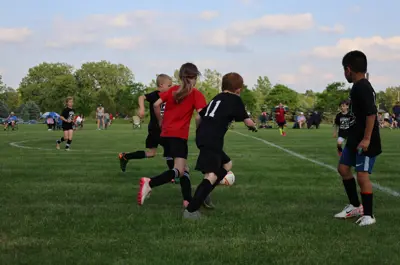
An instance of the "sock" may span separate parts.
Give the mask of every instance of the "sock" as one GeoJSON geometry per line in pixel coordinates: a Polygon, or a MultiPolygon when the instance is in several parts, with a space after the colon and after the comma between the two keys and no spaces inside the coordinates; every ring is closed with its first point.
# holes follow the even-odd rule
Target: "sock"
{"type": "Polygon", "coordinates": [[[199,185],[196,190],[193,198],[189,204],[186,209],[190,212],[194,212],[198,210],[199,209],[206,198],[210,193],[212,190],[213,186],[209,180],[207,179],[203,179],[201,183],[199,185]]]}
{"type": "Polygon", "coordinates": [[[72,142],[72,140],[67,140],[67,143],[65,148],[68,149],[69,149],[72,142]]]}
{"type": "Polygon", "coordinates": [[[149,184],[151,188],[155,187],[168,183],[174,178],[180,175],[178,170],[174,168],[175,169],[168,170],[157,176],[151,178],[151,180],[149,184]]]}
{"type": "Polygon", "coordinates": [[[351,204],[355,207],[359,207],[360,205],[359,199],[358,196],[356,182],[354,178],[352,178],[348,180],[343,180],[344,187],[350,203],[351,204]]]}
{"type": "Polygon", "coordinates": [[[56,141],[57,143],[58,144],[59,144],[64,141],[64,137],[60,137],[62,138],[56,141]]]}
{"type": "Polygon", "coordinates": [[[146,158],[146,152],[144,151],[135,151],[137,152],[126,153],[125,155],[125,159],[129,160],[132,159],[142,159],[146,158]]]}
{"type": "Polygon", "coordinates": [[[192,199],[192,194],[190,177],[189,172],[185,171],[183,176],[180,178],[181,192],[184,200],[189,201],[189,203],[192,199]]]}
{"type": "Polygon", "coordinates": [[[371,193],[362,193],[361,191],[361,197],[364,210],[364,215],[367,216],[373,216],[373,194],[371,193]]]}
{"type": "Polygon", "coordinates": [[[174,160],[167,157],[166,159],[166,163],[169,169],[173,169],[174,167],[174,160]]]}
{"type": "Polygon", "coordinates": [[[283,132],[282,128],[280,126],[279,131],[281,135],[283,132]]]}
{"type": "Polygon", "coordinates": [[[342,152],[343,150],[342,145],[337,145],[337,148],[339,152],[342,152]]]}

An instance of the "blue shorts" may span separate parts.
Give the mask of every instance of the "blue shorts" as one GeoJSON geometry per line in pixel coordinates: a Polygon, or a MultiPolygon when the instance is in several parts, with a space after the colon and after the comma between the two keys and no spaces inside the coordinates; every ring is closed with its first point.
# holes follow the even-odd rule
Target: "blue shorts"
{"type": "Polygon", "coordinates": [[[353,151],[347,147],[345,147],[340,158],[339,163],[350,167],[354,167],[356,172],[368,172],[370,175],[372,172],[372,170],[376,160],[376,157],[371,157],[360,154],[359,155],[357,151],[353,151]]]}

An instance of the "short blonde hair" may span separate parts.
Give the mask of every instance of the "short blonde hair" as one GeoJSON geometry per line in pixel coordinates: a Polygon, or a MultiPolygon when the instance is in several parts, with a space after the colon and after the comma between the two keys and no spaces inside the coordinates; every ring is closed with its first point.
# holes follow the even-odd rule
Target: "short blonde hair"
{"type": "Polygon", "coordinates": [[[70,96],[66,98],[65,102],[66,104],[70,101],[73,100],[73,97],[70,96]]]}
{"type": "Polygon", "coordinates": [[[172,81],[172,79],[169,75],[165,74],[159,74],[156,79],[156,84],[158,88],[162,83],[163,81],[168,80],[172,81]]]}

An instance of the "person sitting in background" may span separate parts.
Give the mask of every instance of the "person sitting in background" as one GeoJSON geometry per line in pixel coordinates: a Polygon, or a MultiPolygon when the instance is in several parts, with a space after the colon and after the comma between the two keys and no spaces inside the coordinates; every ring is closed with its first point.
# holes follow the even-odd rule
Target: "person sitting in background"
{"type": "Polygon", "coordinates": [[[300,129],[304,127],[303,126],[306,122],[306,116],[305,118],[303,111],[302,113],[301,111],[299,116],[297,116],[297,122],[299,126],[300,129]]]}
{"type": "Polygon", "coordinates": [[[307,128],[309,129],[313,126],[317,127],[315,128],[318,129],[319,129],[319,126],[322,120],[320,112],[314,111],[310,116],[307,122],[307,128]]]}
{"type": "Polygon", "coordinates": [[[13,131],[15,129],[15,125],[18,119],[15,115],[14,112],[11,112],[9,116],[6,119],[6,121],[4,125],[4,130],[6,130],[10,125],[12,128],[13,131]]]}
{"type": "Polygon", "coordinates": [[[400,101],[397,101],[395,106],[393,106],[392,111],[395,117],[396,123],[397,121],[398,127],[400,124],[400,101]]]}
{"type": "Polygon", "coordinates": [[[263,111],[260,116],[259,118],[260,124],[259,128],[267,128],[267,124],[268,118],[267,113],[264,111],[263,111]]]}
{"type": "Polygon", "coordinates": [[[390,114],[387,112],[385,112],[383,116],[383,128],[390,128],[390,114]]]}
{"type": "Polygon", "coordinates": [[[399,128],[398,127],[398,122],[396,118],[396,114],[395,116],[394,112],[391,116],[390,122],[392,130],[393,129],[399,128]]]}
{"type": "Polygon", "coordinates": [[[383,124],[384,122],[383,117],[381,113],[378,113],[378,117],[377,118],[379,125],[380,128],[383,128],[383,124]]]}
{"type": "Polygon", "coordinates": [[[55,128],[55,121],[53,117],[49,115],[48,117],[47,115],[46,123],[48,127],[48,131],[54,130],[55,128]]]}

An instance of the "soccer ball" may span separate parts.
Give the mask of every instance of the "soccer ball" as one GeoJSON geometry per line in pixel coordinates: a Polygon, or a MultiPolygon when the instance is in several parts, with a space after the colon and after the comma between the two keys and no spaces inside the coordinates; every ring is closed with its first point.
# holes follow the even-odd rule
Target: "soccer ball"
{"type": "Polygon", "coordinates": [[[234,184],[235,180],[235,176],[232,171],[229,171],[226,176],[225,176],[223,180],[222,179],[220,183],[221,185],[232,186],[234,184]]]}

